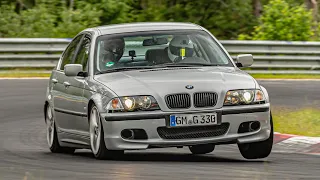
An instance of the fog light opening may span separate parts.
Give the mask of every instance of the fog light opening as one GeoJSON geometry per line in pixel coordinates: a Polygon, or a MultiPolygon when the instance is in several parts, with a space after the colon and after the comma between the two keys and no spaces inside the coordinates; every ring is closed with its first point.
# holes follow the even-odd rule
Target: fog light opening
{"type": "Polygon", "coordinates": [[[132,130],[126,129],[121,132],[121,136],[125,139],[134,139],[134,132],[132,130]]]}
{"type": "Polygon", "coordinates": [[[247,121],[249,122],[244,122],[240,124],[238,131],[238,133],[244,133],[253,132],[259,130],[260,126],[260,122],[258,121],[247,121]]]}
{"type": "Polygon", "coordinates": [[[253,121],[255,122],[250,122],[249,125],[249,132],[258,130],[260,127],[260,123],[257,121],[253,121]]]}
{"type": "Polygon", "coordinates": [[[123,139],[138,140],[144,140],[148,139],[148,137],[146,131],[143,129],[125,129],[121,131],[121,136],[123,139]]]}

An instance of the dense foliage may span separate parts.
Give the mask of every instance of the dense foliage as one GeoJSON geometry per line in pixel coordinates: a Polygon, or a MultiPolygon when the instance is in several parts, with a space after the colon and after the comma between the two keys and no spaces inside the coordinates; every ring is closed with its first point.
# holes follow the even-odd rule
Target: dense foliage
{"type": "Polygon", "coordinates": [[[190,22],[202,25],[209,30],[220,39],[255,39],[278,40],[310,40],[315,37],[316,33],[314,21],[313,22],[311,11],[307,10],[303,0],[193,0],[0,0],[0,37],[72,37],[80,31],[88,27],[120,23],[132,22],[159,21],[171,21],[190,22]],[[261,16],[257,16],[254,3],[259,2],[262,6],[263,11],[261,16]]]}
{"type": "Polygon", "coordinates": [[[310,40],[314,33],[312,29],[313,24],[311,11],[306,11],[305,7],[301,5],[297,6],[290,6],[286,1],[282,0],[271,0],[269,4],[264,7],[264,12],[260,19],[261,23],[255,27],[254,32],[252,32],[252,36],[240,35],[239,39],[267,40],[304,40],[302,41],[310,40]]]}

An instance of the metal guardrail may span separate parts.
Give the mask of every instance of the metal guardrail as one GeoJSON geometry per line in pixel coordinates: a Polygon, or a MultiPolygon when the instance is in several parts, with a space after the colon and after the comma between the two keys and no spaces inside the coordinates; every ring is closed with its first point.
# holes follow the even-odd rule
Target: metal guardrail
{"type": "MultiPolygon", "coordinates": [[[[237,54],[252,54],[255,61],[248,72],[257,73],[276,73],[285,74],[287,73],[320,74],[320,42],[303,42],[297,41],[293,42],[285,41],[249,41],[227,40],[222,40],[221,42],[234,59],[237,54]]],[[[60,55],[70,41],[70,39],[40,38],[2,38],[0,41],[0,68],[25,68],[46,67],[50,68],[55,66],[60,55]]]]}

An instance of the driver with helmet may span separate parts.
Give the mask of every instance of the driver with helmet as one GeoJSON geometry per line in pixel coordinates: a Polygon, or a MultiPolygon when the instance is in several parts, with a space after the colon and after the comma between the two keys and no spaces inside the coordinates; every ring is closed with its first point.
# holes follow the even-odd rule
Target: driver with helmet
{"type": "Polygon", "coordinates": [[[193,48],[193,44],[192,42],[187,35],[176,35],[178,36],[174,36],[174,38],[170,41],[168,51],[168,55],[171,61],[174,62],[178,62],[183,60],[184,58],[188,57],[192,57],[194,52],[193,48]]]}
{"type": "Polygon", "coordinates": [[[103,69],[107,69],[118,63],[118,62],[121,58],[123,55],[125,46],[125,42],[123,38],[114,38],[112,39],[108,39],[104,41],[103,42],[103,52],[101,53],[102,57],[100,58],[101,60],[99,64],[100,69],[105,70],[103,69]]]}

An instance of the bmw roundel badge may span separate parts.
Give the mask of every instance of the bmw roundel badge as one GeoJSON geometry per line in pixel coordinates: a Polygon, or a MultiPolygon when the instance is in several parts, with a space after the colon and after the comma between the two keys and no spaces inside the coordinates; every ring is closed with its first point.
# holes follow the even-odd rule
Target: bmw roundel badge
{"type": "Polygon", "coordinates": [[[192,89],[195,88],[191,85],[186,85],[185,88],[188,89],[192,89]]]}

